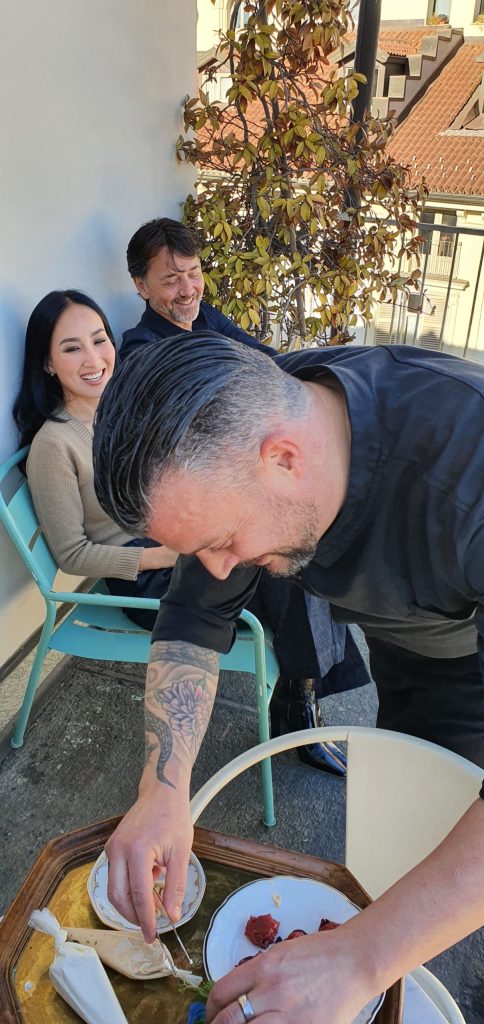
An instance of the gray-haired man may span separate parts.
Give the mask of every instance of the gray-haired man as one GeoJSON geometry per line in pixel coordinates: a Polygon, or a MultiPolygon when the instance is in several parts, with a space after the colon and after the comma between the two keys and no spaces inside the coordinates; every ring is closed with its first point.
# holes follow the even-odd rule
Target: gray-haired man
{"type": "MultiPolygon", "coordinates": [[[[211,711],[217,683],[217,652],[231,644],[234,617],[252,591],[261,565],[278,574],[294,574],[304,588],[328,598],[341,620],[360,622],[367,636],[380,700],[379,724],[438,741],[484,765],[484,690],[481,673],[484,645],[484,369],[450,357],[397,347],[313,350],[272,360],[227,340],[198,335],[174,347],[164,342],[148,350],[141,366],[125,365],[103,396],[95,437],[96,479],[100,501],[112,517],[130,531],[145,532],[182,554],[156,625],[146,693],[148,757],[136,803],[108,844],[111,898],[126,916],[139,920],[148,939],[156,934],[151,888],[154,862],[166,864],[165,908],[176,920],[183,893],[192,834],[189,810],[189,776],[211,711]]],[[[208,1003],[208,1019],[216,1024],[240,1022],[239,995],[247,992],[256,1016],[268,1021],[320,1023],[322,1006],[326,1021],[347,1024],[368,1000],[397,978],[484,923],[484,800],[477,800],[438,849],[369,908],[336,931],[299,938],[288,953],[283,944],[229,974],[216,985],[208,1003]]]]}

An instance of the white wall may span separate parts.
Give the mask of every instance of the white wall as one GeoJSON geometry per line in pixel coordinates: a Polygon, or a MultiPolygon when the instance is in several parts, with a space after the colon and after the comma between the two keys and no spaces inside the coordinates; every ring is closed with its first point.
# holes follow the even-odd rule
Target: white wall
{"type": "MultiPolygon", "coordinates": [[[[191,188],[193,174],[175,163],[174,142],[182,129],[181,101],[195,89],[196,0],[2,0],[0,42],[0,133],[2,153],[0,164],[0,460],[18,447],[10,411],[22,362],[25,325],[33,306],[50,289],[73,287],[88,291],[106,309],[116,336],[137,322],[141,308],[125,269],[126,242],[142,222],[156,215],[179,216],[179,203],[191,188]]],[[[0,666],[41,622],[42,605],[26,578],[16,553],[3,531],[0,536],[0,666]]]]}
{"type": "Polygon", "coordinates": [[[227,10],[229,3],[225,0],[215,0],[214,4],[211,0],[198,0],[197,5],[198,12],[197,33],[197,47],[199,51],[207,50],[216,45],[219,41],[218,32],[227,28],[229,16],[227,10]]]}
{"type": "Polygon", "coordinates": [[[402,20],[420,22],[424,23],[427,16],[428,4],[428,0],[406,0],[403,12],[402,7],[401,0],[382,0],[381,11],[381,20],[402,20]]]}

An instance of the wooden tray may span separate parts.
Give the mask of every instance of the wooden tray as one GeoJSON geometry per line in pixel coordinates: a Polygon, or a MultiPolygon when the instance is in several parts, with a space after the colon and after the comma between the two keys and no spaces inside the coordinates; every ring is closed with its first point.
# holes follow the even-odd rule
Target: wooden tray
{"type": "MultiPolygon", "coordinates": [[[[55,992],[48,978],[48,969],[54,954],[52,939],[31,930],[27,923],[31,910],[48,906],[64,926],[100,927],[87,895],[86,884],[91,867],[120,819],[113,818],[54,839],[43,850],[0,926],[0,1024],[78,1024],[79,1018],[55,992]]],[[[371,900],[345,867],[331,862],[202,829],[196,828],[193,849],[203,864],[207,877],[207,890],[201,906],[193,919],[181,928],[182,937],[190,952],[200,964],[204,934],[213,912],[231,891],[254,878],[276,874],[291,874],[318,879],[338,889],[360,908],[366,907],[371,900]]],[[[188,1006],[194,998],[193,993],[183,991],[178,983],[171,979],[136,982],[107,970],[129,1024],[157,1024],[164,1020],[174,1024],[185,1024],[188,1006]]],[[[399,981],[388,991],[382,1007],[375,1019],[375,1024],[401,1024],[402,986],[399,981]]],[[[177,945],[168,934],[164,938],[179,965],[177,945]]]]}

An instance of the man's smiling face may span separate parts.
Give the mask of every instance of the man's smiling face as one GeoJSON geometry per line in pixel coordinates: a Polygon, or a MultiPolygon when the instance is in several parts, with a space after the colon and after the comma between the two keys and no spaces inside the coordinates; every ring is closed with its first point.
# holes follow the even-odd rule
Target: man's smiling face
{"type": "Polygon", "coordinates": [[[140,295],[147,300],[152,308],[182,329],[191,329],[192,322],[197,318],[204,289],[204,282],[199,256],[186,256],[171,252],[165,245],[149,262],[148,269],[144,277],[134,277],[133,279],[140,295]]]}

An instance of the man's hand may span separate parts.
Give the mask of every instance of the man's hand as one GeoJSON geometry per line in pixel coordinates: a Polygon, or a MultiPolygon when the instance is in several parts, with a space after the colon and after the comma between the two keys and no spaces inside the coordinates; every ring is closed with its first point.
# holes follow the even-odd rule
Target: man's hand
{"type": "Polygon", "coordinates": [[[123,916],[141,926],[146,941],[152,942],[156,936],[156,917],[153,883],[166,867],[166,879],[162,897],[166,913],[173,920],[179,920],[184,896],[189,859],[193,836],[188,791],[183,798],[178,789],[167,793],[164,787],[157,784],[157,788],[145,791],[126,815],[105,846],[109,862],[108,898],[123,916]]]}
{"type": "Polygon", "coordinates": [[[349,936],[345,936],[347,924],[324,934],[310,935],[279,944],[232,971],[213,986],[207,1005],[207,1020],[213,1024],[241,1024],[242,1014],[237,998],[243,993],[247,994],[258,1021],[262,1024],[291,1024],[295,1021],[313,1024],[350,1024],[371,997],[371,984],[365,977],[352,952],[353,946],[349,936]]]}
{"type": "Polygon", "coordinates": [[[218,670],[218,655],[189,643],[157,641],[153,644],[147,674],[145,699],[146,763],[139,789],[139,797],[106,845],[109,864],[108,897],[116,908],[128,919],[140,924],[146,941],[153,941],[156,935],[154,882],[166,867],[163,903],[167,915],[176,922],[180,918],[193,834],[190,811],[189,792],[191,770],[207,727],[216,693],[218,670]]]}

